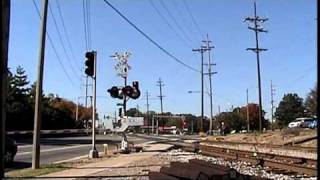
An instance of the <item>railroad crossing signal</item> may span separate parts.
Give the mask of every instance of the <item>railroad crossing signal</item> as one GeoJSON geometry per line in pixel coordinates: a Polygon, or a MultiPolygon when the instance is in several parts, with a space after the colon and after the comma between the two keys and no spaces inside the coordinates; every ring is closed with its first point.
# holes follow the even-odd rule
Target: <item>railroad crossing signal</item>
{"type": "Polygon", "coordinates": [[[93,77],[94,71],[94,66],[95,54],[92,50],[92,52],[86,52],[85,57],[87,58],[85,62],[86,67],[85,72],[87,75],[93,77]]]}
{"type": "Polygon", "coordinates": [[[121,89],[115,86],[114,86],[106,91],[110,93],[111,97],[116,98],[123,99],[123,94],[121,89]]]}
{"type": "Polygon", "coordinates": [[[127,86],[120,88],[121,87],[114,86],[107,90],[107,92],[109,92],[111,97],[116,98],[123,99],[124,96],[131,97],[129,98],[135,99],[139,98],[141,93],[139,89],[138,81],[134,81],[132,86],[127,86]]]}
{"type": "Polygon", "coordinates": [[[132,94],[128,95],[130,98],[135,99],[139,98],[141,93],[139,89],[139,82],[137,81],[133,81],[132,84],[133,90],[132,94]]]}

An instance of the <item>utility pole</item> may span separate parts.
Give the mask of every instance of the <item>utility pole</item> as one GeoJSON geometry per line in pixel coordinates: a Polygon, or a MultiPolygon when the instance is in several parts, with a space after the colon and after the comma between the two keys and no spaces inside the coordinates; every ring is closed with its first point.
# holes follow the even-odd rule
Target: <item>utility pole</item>
{"type": "Polygon", "coordinates": [[[212,134],[213,118],[213,111],[212,94],[212,79],[211,77],[212,75],[218,73],[216,72],[212,72],[212,70],[211,66],[217,65],[215,63],[211,63],[211,55],[210,53],[212,48],[214,48],[214,46],[210,46],[210,43],[213,42],[209,40],[209,37],[207,33],[207,39],[202,41],[203,42],[207,45],[205,46],[201,46],[208,49],[208,64],[206,64],[208,67],[208,73],[206,73],[204,74],[209,76],[209,80],[210,92],[209,91],[210,99],[210,121],[209,130],[210,134],[212,134]]]}
{"type": "MultiPolygon", "coordinates": [[[[82,86],[85,86],[85,103],[84,101],[85,108],[88,108],[88,97],[91,97],[87,94],[90,94],[88,93],[88,89],[89,85],[91,88],[92,84],[90,83],[89,82],[89,77],[87,74],[86,76],[82,76],[84,79],[85,77],[85,84],[82,84],[82,86]]],[[[89,120],[85,120],[85,125],[88,129],[89,127],[89,120]]]]}
{"type": "Polygon", "coordinates": [[[191,133],[192,135],[194,131],[193,127],[194,129],[194,120],[192,118],[191,123],[191,133]]]}
{"type": "MultiPolygon", "coordinates": [[[[123,116],[126,116],[126,108],[127,98],[125,94],[123,94],[123,116]]],[[[128,86],[127,85],[127,77],[128,76],[124,77],[124,87],[128,86]]]]}
{"type": "Polygon", "coordinates": [[[250,118],[249,115],[250,117],[249,112],[249,101],[248,92],[248,88],[246,91],[247,108],[247,132],[249,132],[250,128],[250,118]]]}
{"type": "Polygon", "coordinates": [[[90,106],[92,109],[93,103],[93,96],[88,96],[90,99],[90,106]]]}
{"type": "MultiPolygon", "coordinates": [[[[164,85],[162,80],[161,79],[161,78],[158,79],[160,80],[156,82],[158,83],[157,86],[159,86],[160,90],[160,95],[158,97],[160,98],[161,108],[161,115],[163,115],[163,101],[162,101],[164,96],[163,96],[162,92],[162,88],[164,85]]],[[[165,122],[164,118],[162,118],[162,127],[164,131],[165,122]]]]}
{"type": "Polygon", "coordinates": [[[8,49],[10,22],[10,0],[2,0],[1,3],[1,20],[2,24],[1,29],[1,55],[0,70],[1,74],[0,89],[0,103],[1,107],[0,112],[0,179],[4,179],[4,162],[5,144],[5,140],[6,130],[5,126],[6,122],[6,104],[7,88],[8,70],[7,66],[8,62],[8,49]]]}
{"type": "Polygon", "coordinates": [[[79,112],[79,96],[77,99],[76,112],[76,117],[75,118],[77,122],[78,120],[78,118],[79,114],[78,116],[79,112]]]}
{"type": "Polygon", "coordinates": [[[85,106],[87,109],[87,105],[88,91],[88,76],[86,76],[85,89],[85,106]]]}
{"type": "Polygon", "coordinates": [[[39,53],[38,70],[36,88],[35,106],[34,121],[33,143],[32,162],[32,169],[37,169],[39,168],[40,156],[40,139],[41,117],[41,110],[42,94],[43,74],[44,64],[45,48],[46,32],[47,18],[48,0],[43,0],[42,16],[41,20],[40,35],[40,48],[39,53]]]}
{"type": "Polygon", "coordinates": [[[136,108],[138,113],[140,110],[139,109],[139,105],[137,103],[136,108]]]}
{"type": "Polygon", "coordinates": [[[146,103],[147,109],[147,129],[148,127],[147,131],[149,135],[149,99],[150,93],[149,95],[148,91],[146,91],[146,95],[147,105],[146,103]]]}
{"type": "Polygon", "coordinates": [[[267,18],[259,18],[261,17],[257,16],[256,9],[256,1],[254,1],[254,17],[248,17],[243,21],[248,21],[251,23],[253,23],[254,27],[248,26],[248,29],[253,30],[255,33],[256,47],[254,48],[247,48],[247,50],[250,50],[256,53],[257,65],[258,81],[258,85],[259,103],[259,131],[262,132],[263,127],[262,121],[263,117],[262,112],[262,107],[261,88],[261,82],[260,71],[259,52],[262,51],[267,51],[267,49],[259,48],[258,33],[259,32],[268,32],[260,25],[269,19],[267,18]]]}
{"type": "Polygon", "coordinates": [[[274,116],[273,117],[274,102],[274,97],[275,91],[274,87],[272,83],[272,79],[271,81],[271,129],[274,130],[273,122],[274,116]]]}
{"type": "Polygon", "coordinates": [[[114,116],[114,121],[113,125],[117,123],[117,111],[115,109],[114,116]]]}
{"type": "Polygon", "coordinates": [[[92,78],[93,80],[93,96],[92,113],[92,148],[89,153],[89,158],[97,158],[99,157],[98,152],[96,148],[96,141],[95,143],[96,137],[96,129],[95,125],[96,121],[96,89],[97,71],[97,52],[95,51],[93,51],[94,55],[94,69],[93,73],[94,73],[92,78]]]}
{"type": "Polygon", "coordinates": [[[194,49],[191,51],[196,51],[201,53],[201,115],[200,128],[200,132],[203,132],[203,126],[204,110],[204,80],[203,76],[204,78],[203,65],[204,65],[203,60],[203,54],[206,50],[210,50],[209,49],[201,47],[200,49],[194,49]]]}

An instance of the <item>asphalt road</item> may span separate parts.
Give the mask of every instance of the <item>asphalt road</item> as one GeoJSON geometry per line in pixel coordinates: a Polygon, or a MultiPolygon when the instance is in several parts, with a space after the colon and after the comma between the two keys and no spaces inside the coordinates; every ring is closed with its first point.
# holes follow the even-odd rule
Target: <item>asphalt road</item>
{"type": "MultiPolygon", "coordinates": [[[[80,156],[84,156],[88,155],[91,149],[91,145],[92,141],[91,136],[80,136],[76,137],[61,137],[41,138],[40,143],[41,147],[40,154],[40,165],[56,163],[62,161],[69,160],[80,156]]],[[[15,169],[19,169],[31,167],[32,159],[32,138],[26,139],[17,139],[18,151],[15,157],[14,164],[10,167],[5,170],[8,171],[15,169]]],[[[144,143],[150,141],[164,142],[174,140],[196,139],[196,136],[189,136],[167,135],[162,136],[158,137],[139,134],[138,135],[132,134],[128,134],[127,137],[128,141],[137,144],[144,143]]],[[[103,144],[107,144],[121,143],[122,136],[109,134],[110,135],[96,135],[96,147],[99,152],[103,152],[103,144]]]]}
{"type": "MultiPolygon", "coordinates": [[[[91,136],[82,136],[78,137],[61,137],[41,138],[40,143],[40,165],[46,164],[57,163],[57,162],[75,158],[81,156],[88,155],[92,145],[91,146],[92,141],[91,136]]],[[[14,164],[10,167],[5,170],[10,172],[10,170],[31,167],[32,159],[32,138],[27,139],[16,139],[18,147],[18,151],[16,155],[14,160],[14,164]]],[[[112,144],[121,142],[122,137],[117,135],[96,135],[96,147],[99,152],[103,152],[103,144],[112,143],[112,144]]],[[[149,140],[144,138],[134,137],[127,136],[128,141],[137,144],[149,141],[149,140]]]]}

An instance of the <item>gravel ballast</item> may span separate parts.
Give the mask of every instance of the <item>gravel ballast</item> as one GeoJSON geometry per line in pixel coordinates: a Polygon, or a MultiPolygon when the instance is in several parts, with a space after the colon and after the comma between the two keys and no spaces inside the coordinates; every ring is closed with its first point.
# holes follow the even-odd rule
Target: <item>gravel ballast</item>
{"type": "Polygon", "coordinates": [[[253,166],[249,163],[245,162],[235,161],[231,162],[218,158],[206,156],[200,154],[182,151],[181,149],[177,149],[166,152],[163,152],[146,159],[139,161],[133,162],[123,167],[107,169],[97,174],[91,176],[100,176],[100,180],[101,179],[110,179],[106,177],[114,177],[112,179],[118,179],[114,176],[122,176],[121,179],[148,179],[147,175],[149,171],[159,171],[162,166],[169,166],[170,162],[187,162],[191,159],[198,159],[207,161],[214,164],[226,166],[234,169],[240,173],[244,175],[257,176],[270,179],[290,180],[303,179],[314,180],[318,178],[314,177],[304,177],[301,175],[287,175],[279,173],[271,172],[265,167],[257,166],[253,166]],[[123,176],[127,176],[126,178],[123,176]]]}

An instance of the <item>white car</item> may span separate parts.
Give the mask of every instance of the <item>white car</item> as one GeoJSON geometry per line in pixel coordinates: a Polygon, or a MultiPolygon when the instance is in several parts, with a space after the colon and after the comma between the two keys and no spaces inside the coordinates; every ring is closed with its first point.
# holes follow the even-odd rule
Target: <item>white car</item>
{"type": "Polygon", "coordinates": [[[311,119],[309,118],[296,118],[296,119],[288,124],[288,128],[292,128],[299,127],[301,126],[299,125],[307,119],[311,119]]]}

